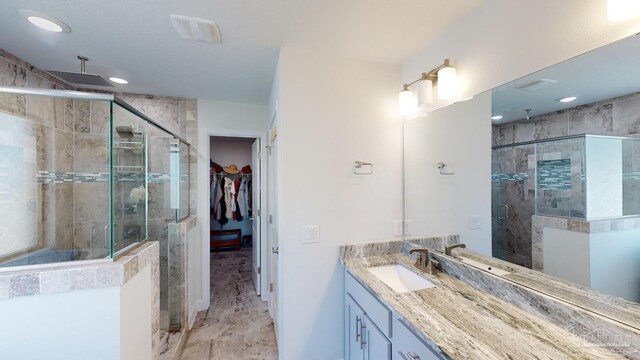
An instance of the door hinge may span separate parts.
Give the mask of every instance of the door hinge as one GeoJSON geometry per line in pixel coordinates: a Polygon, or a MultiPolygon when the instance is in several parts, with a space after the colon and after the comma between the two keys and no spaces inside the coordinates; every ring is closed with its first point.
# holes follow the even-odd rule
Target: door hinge
{"type": "Polygon", "coordinates": [[[268,291],[273,292],[273,283],[270,283],[270,287],[269,285],[270,290],[268,291]]]}
{"type": "Polygon", "coordinates": [[[268,154],[271,155],[272,151],[272,147],[268,145],[266,147],[268,151],[268,154]]]}
{"type": "Polygon", "coordinates": [[[258,267],[257,272],[259,274],[261,274],[261,267],[258,267]]]}
{"type": "Polygon", "coordinates": [[[258,209],[256,213],[256,216],[259,217],[261,216],[261,209],[258,209]]]}
{"type": "Polygon", "coordinates": [[[269,216],[269,223],[272,224],[273,223],[273,219],[271,213],[269,216]]]}

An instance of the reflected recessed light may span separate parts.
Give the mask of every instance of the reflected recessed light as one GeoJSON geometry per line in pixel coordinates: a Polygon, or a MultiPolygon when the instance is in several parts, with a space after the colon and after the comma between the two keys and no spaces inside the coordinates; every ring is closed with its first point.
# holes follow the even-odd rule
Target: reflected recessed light
{"type": "Polygon", "coordinates": [[[128,81],[125,79],[120,78],[116,77],[110,77],[109,80],[115,83],[120,84],[128,84],[128,81]]]}
{"type": "Polygon", "coordinates": [[[567,97],[559,99],[558,101],[561,102],[565,103],[573,101],[577,99],[577,97],[573,96],[569,96],[571,97],[567,97]]]}
{"type": "Polygon", "coordinates": [[[492,116],[491,119],[494,120],[500,120],[504,117],[501,115],[495,115],[497,116],[492,116]]]}
{"type": "Polygon", "coordinates": [[[70,32],[70,28],[66,24],[59,20],[50,16],[30,10],[22,9],[24,10],[20,10],[20,14],[28,20],[32,24],[36,26],[41,29],[52,32],[62,33],[62,32],[66,33],[70,32]]]}

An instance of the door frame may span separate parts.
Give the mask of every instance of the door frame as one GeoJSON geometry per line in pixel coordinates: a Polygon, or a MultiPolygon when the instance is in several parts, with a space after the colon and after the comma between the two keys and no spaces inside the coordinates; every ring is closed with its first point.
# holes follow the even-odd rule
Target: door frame
{"type": "Polygon", "coordinates": [[[269,218],[275,213],[275,217],[272,222],[271,226],[276,228],[277,234],[277,247],[279,252],[282,248],[280,242],[281,235],[279,222],[280,215],[279,206],[279,199],[282,193],[280,186],[281,182],[277,180],[280,178],[281,161],[280,158],[281,151],[278,146],[275,154],[271,154],[272,140],[277,143],[278,133],[278,111],[275,110],[269,124],[267,133],[268,137],[266,156],[267,162],[269,166],[267,173],[267,218],[265,222],[267,227],[268,250],[269,259],[276,257],[278,262],[269,261],[268,266],[268,287],[275,283],[275,297],[270,297],[268,303],[269,311],[274,322],[276,337],[276,343],[280,346],[280,339],[281,295],[281,259],[278,253],[274,255],[272,251],[274,238],[269,228],[269,218]],[[272,271],[275,271],[275,278],[272,278],[272,271]],[[272,186],[275,194],[271,194],[272,186]],[[272,134],[275,128],[275,136],[272,134]],[[272,302],[275,298],[275,304],[272,302]]]}
{"type": "MultiPolygon", "coordinates": [[[[202,296],[199,310],[205,310],[209,308],[211,300],[210,285],[211,285],[210,268],[210,203],[209,196],[201,196],[205,194],[210,194],[210,137],[228,137],[260,139],[261,147],[268,141],[267,132],[255,131],[231,131],[212,128],[199,129],[198,161],[197,182],[198,190],[197,211],[201,220],[202,260],[202,296]]],[[[267,163],[264,156],[264,148],[261,149],[260,190],[261,212],[260,221],[261,237],[260,241],[261,275],[265,274],[264,268],[268,263],[267,242],[264,235],[267,230],[267,224],[263,215],[267,205],[267,163]]],[[[269,301],[269,292],[264,290],[268,287],[268,276],[261,276],[261,301],[269,301]]]]}

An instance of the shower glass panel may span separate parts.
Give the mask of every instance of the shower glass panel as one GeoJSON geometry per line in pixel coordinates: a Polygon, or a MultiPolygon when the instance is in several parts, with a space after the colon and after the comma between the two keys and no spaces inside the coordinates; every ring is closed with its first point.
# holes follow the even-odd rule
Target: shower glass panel
{"type": "MultiPolygon", "coordinates": [[[[183,212],[182,205],[183,182],[184,171],[188,171],[188,164],[183,164],[184,157],[183,153],[188,154],[189,146],[183,143],[179,139],[157,127],[149,125],[148,151],[149,187],[149,238],[160,243],[160,330],[167,332],[180,330],[182,321],[182,298],[181,293],[184,289],[183,275],[181,265],[183,248],[180,244],[178,222],[183,212]]],[[[188,186],[188,172],[185,184],[188,186]]]]}
{"type": "MultiPolygon", "coordinates": [[[[148,134],[152,121],[127,104],[109,94],[88,93],[14,87],[0,87],[0,214],[0,268],[67,262],[81,260],[109,259],[133,245],[146,240],[148,231],[148,213],[147,184],[155,179],[147,174],[148,134]]],[[[175,220],[177,209],[167,212],[163,216],[175,220]]]]}
{"type": "Polygon", "coordinates": [[[622,145],[623,197],[623,216],[640,215],[640,139],[631,139],[627,138],[622,141],[622,145]]]}
{"type": "Polygon", "coordinates": [[[99,94],[83,97],[52,90],[32,91],[28,89],[2,87],[0,94],[0,268],[107,258],[112,255],[109,239],[105,239],[105,228],[110,222],[109,131],[111,120],[110,97],[99,94]]]}
{"type": "Polygon", "coordinates": [[[189,154],[189,145],[182,141],[180,141],[179,146],[179,198],[178,220],[184,219],[186,217],[190,214],[190,206],[189,188],[190,180],[189,173],[190,175],[189,154]]]}
{"type": "Polygon", "coordinates": [[[146,160],[147,136],[147,122],[121,106],[113,103],[113,126],[111,132],[111,146],[112,200],[113,204],[112,225],[113,242],[114,252],[118,252],[136,243],[147,239],[147,190],[146,185],[147,167],[146,160]]]}
{"type": "Polygon", "coordinates": [[[534,209],[535,190],[534,183],[535,176],[534,145],[529,145],[518,146],[496,149],[492,151],[492,251],[494,257],[527,267],[531,267],[531,219],[534,209]]]}

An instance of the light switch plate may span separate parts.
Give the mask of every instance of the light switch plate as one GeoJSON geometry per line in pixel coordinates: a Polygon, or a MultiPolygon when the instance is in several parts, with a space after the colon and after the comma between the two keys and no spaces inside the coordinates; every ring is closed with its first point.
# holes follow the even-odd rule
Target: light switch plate
{"type": "Polygon", "coordinates": [[[320,240],[319,226],[315,225],[313,226],[304,226],[302,229],[302,242],[303,244],[318,243],[320,240]]]}
{"type": "Polygon", "coordinates": [[[404,223],[404,235],[410,235],[411,233],[411,221],[409,220],[405,220],[404,223]]]}
{"type": "Polygon", "coordinates": [[[402,236],[402,231],[403,221],[401,220],[397,220],[393,222],[393,236],[402,236]]]}
{"type": "Polygon", "coordinates": [[[481,217],[478,215],[473,215],[469,217],[469,229],[480,229],[481,227],[481,217]]]}

